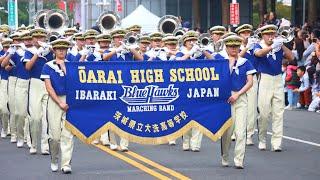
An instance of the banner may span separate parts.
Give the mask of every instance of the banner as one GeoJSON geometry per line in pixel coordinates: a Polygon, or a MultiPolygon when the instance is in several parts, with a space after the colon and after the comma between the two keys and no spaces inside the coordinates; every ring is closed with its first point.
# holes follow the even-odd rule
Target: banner
{"type": "Polygon", "coordinates": [[[144,144],[162,144],[181,136],[193,127],[197,128],[211,139],[215,141],[221,137],[224,132],[231,124],[231,106],[226,101],[231,96],[230,84],[229,63],[224,60],[208,61],[210,60],[199,60],[197,61],[135,62],[88,62],[84,63],[74,62],[67,63],[67,102],[69,106],[66,125],[69,130],[83,141],[89,143],[108,130],[110,130],[132,142],[144,144]]]}

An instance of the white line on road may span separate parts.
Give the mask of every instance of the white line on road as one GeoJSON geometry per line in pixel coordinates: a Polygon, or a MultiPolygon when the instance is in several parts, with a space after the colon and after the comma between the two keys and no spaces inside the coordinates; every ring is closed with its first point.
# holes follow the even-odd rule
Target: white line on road
{"type": "MultiPolygon", "coordinates": [[[[283,136],[284,139],[288,139],[289,140],[298,142],[311,145],[315,146],[320,147],[320,144],[309,141],[304,140],[296,138],[285,136],[283,136]]],[[[272,133],[271,132],[267,132],[268,135],[272,135],[272,133]]],[[[257,129],[254,131],[259,131],[257,129]]]]}

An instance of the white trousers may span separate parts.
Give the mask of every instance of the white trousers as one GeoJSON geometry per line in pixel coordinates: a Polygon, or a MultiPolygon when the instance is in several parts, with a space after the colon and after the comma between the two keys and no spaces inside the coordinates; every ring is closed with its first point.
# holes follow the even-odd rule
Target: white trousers
{"type": "Polygon", "coordinates": [[[48,94],[43,80],[32,78],[30,80],[29,101],[30,124],[30,128],[31,140],[32,147],[37,148],[38,140],[38,139],[41,135],[41,150],[44,151],[49,149],[48,141],[47,128],[47,112],[48,94]]]}
{"type": "Polygon", "coordinates": [[[3,80],[2,78],[0,85],[0,116],[2,124],[3,131],[7,134],[7,132],[9,124],[9,118],[8,101],[8,80],[3,80]]]}
{"type": "Polygon", "coordinates": [[[259,85],[258,101],[258,105],[260,113],[260,117],[258,122],[259,134],[259,141],[262,143],[266,143],[266,139],[268,123],[269,118],[271,118],[272,128],[272,132],[271,143],[272,147],[277,147],[275,148],[281,147],[282,142],[283,130],[283,125],[284,103],[284,89],[282,81],[282,75],[273,76],[266,74],[261,74],[261,77],[259,85]]]}
{"type": "Polygon", "coordinates": [[[235,103],[233,104],[231,108],[232,112],[232,120],[233,124],[232,125],[223,135],[221,139],[221,150],[222,158],[227,161],[228,161],[229,157],[229,153],[231,141],[231,136],[234,132],[236,139],[235,143],[234,156],[234,163],[237,165],[243,166],[245,152],[246,142],[246,133],[247,105],[247,96],[248,95],[244,94],[240,96],[239,97],[235,103]]]}
{"type": "Polygon", "coordinates": [[[248,105],[247,118],[247,137],[252,137],[254,134],[255,126],[257,118],[257,113],[258,115],[257,109],[258,91],[258,82],[257,77],[255,74],[253,77],[253,86],[246,92],[247,96],[248,105]]]}
{"type": "Polygon", "coordinates": [[[15,116],[15,89],[16,85],[17,77],[11,76],[8,79],[8,104],[10,115],[9,119],[10,125],[11,136],[14,137],[16,137],[16,129],[15,116]]]}
{"type": "MultiPolygon", "coordinates": [[[[18,78],[16,84],[15,92],[15,96],[14,100],[16,105],[15,108],[15,114],[14,118],[16,123],[16,128],[17,138],[21,140],[24,139],[24,131],[25,123],[27,118],[28,112],[28,108],[29,84],[29,80],[22,79],[18,78]]],[[[26,129],[28,129],[27,126],[26,129]]]]}
{"type": "Polygon", "coordinates": [[[196,149],[200,149],[201,147],[201,143],[203,135],[199,130],[200,129],[195,128],[191,128],[188,132],[183,135],[183,149],[192,149],[190,150],[196,149]]]}
{"type": "MultiPolygon", "coordinates": [[[[58,163],[59,157],[59,152],[61,149],[61,168],[67,167],[71,167],[71,162],[73,150],[74,143],[73,138],[73,136],[69,130],[67,130],[65,126],[66,114],[59,106],[59,105],[55,103],[51,97],[49,97],[48,102],[48,107],[47,105],[48,111],[48,117],[49,137],[49,142],[51,158],[51,163],[58,163]]],[[[60,100],[66,102],[66,96],[59,96],[60,100]]]]}

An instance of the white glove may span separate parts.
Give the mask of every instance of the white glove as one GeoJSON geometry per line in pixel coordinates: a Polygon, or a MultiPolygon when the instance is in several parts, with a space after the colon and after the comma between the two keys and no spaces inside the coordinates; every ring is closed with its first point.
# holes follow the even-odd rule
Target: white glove
{"type": "Polygon", "coordinates": [[[281,48],[281,47],[283,44],[283,39],[279,38],[277,38],[273,40],[273,44],[271,46],[272,49],[276,49],[281,48]]]}
{"type": "Polygon", "coordinates": [[[87,56],[89,54],[89,50],[87,48],[83,48],[80,52],[79,50],[79,54],[82,56],[87,56]]]}
{"type": "Polygon", "coordinates": [[[199,51],[200,47],[198,45],[194,45],[190,51],[188,53],[191,57],[195,52],[199,51]]]}
{"type": "Polygon", "coordinates": [[[43,48],[45,47],[40,47],[37,52],[38,56],[40,57],[44,57],[48,54],[50,53],[50,49],[47,47],[43,48]]]}
{"type": "Polygon", "coordinates": [[[256,42],[254,41],[256,41],[255,38],[250,38],[249,36],[248,41],[246,47],[249,51],[250,50],[253,49],[256,42]]]}
{"type": "Polygon", "coordinates": [[[7,51],[9,55],[13,55],[16,51],[16,46],[11,46],[7,51]]]}
{"type": "Polygon", "coordinates": [[[123,51],[124,49],[122,45],[120,46],[119,47],[115,49],[116,53],[119,53],[123,51]]]}
{"type": "Polygon", "coordinates": [[[134,45],[132,45],[128,47],[131,51],[131,49],[136,49],[140,47],[136,44],[134,45]]]}
{"type": "Polygon", "coordinates": [[[167,60],[167,53],[164,51],[160,51],[158,55],[158,58],[164,61],[167,60]]]}

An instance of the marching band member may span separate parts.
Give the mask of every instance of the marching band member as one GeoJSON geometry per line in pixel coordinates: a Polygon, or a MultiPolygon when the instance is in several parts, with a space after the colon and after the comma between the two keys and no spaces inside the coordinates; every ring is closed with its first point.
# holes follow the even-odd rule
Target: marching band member
{"type": "Polygon", "coordinates": [[[73,136],[70,131],[66,129],[65,124],[66,116],[66,112],[68,109],[68,104],[66,104],[66,74],[65,57],[67,53],[67,50],[70,46],[70,42],[65,39],[59,39],[52,42],[51,41],[51,45],[55,55],[55,59],[46,63],[43,68],[41,75],[41,79],[43,79],[45,84],[46,89],[49,95],[48,104],[48,115],[49,135],[49,139],[51,159],[51,170],[54,172],[58,171],[59,152],[61,149],[61,169],[63,173],[68,174],[72,172],[71,165],[71,161],[73,150],[73,136]]]}
{"type": "Polygon", "coordinates": [[[79,52],[82,50],[83,50],[84,46],[84,40],[83,33],[81,32],[77,33],[74,34],[75,45],[71,48],[70,49],[67,54],[66,59],[71,62],[78,62],[80,60],[81,56],[79,52]]]}
{"type": "Polygon", "coordinates": [[[100,61],[101,59],[101,54],[95,51],[97,47],[96,41],[96,37],[99,33],[99,32],[93,29],[90,29],[86,31],[83,36],[84,36],[85,44],[84,48],[79,52],[81,56],[80,61],[100,61]]]}
{"type": "Polygon", "coordinates": [[[96,37],[99,47],[96,51],[98,51],[101,55],[101,61],[102,59],[103,53],[107,52],[107,50],[109,50],[111,43],[112,40],[110,34],[101,34],[96,37]]]}
{"type": "Polygon", "coordinates": [[[33,46],[32,37],[30,33],[30,31],[26,30],[21,32],[21,40],[23,41],[23,45],[25,49],[23,49],[23,55],[21,59],[18,61],[14,63],[16,63],[17,73],[17,79],[15,91],[15,99],[14,99],[16,107],[15,108],[15,113],[14,118],[15,122],[14,131],[17,132],[17,125],[18,125],[17,121],[21,124],[22,120],[18,121],[17,119],[19,118],[24,119],[25,124],[24,129],[24,137],[27,137],[27,145],[31,147],[30,130],[29,126],[30,118],[27,111],[28,107],[29,87],[30,74],[29,73],[25,68],[23,60],[26,51],[33,46]]]}
{"type": "Polygon", "coordinates": [[[215,43],[221,39],[222,39],[222,37],[226,32],[226,28],[223,26],[213,26],[213,27],[209,29],[211,30],[209,30],[211,34],[211,36],[213,43],[215,43]]]}
{"type": "Polygon", "coordinates": [[[146,61],[149,59],[149,56],[146,55],[146,52],[149,50],[151,41],[150,37],[147,35],[143,35],[140,37],[139,44],[139,53],[143,56],[143,60],[146,61]]]}
{"type": "MultiPolygon", "coordinates": [[[[246,144],[249,145],[254,145],[252,138],[254,134],[255,124],[258,114],[257,110],[257,106],[258,94],[257,95],[258,87],[258,79],[257,74],[253,74],[253,86],[246,92],[248,101],[247,128],[247,135],[246,144]]],[[[255,69],[257,69],[257,65],[253,54],[253,50],[255,43],[255,39],[250,37],[253,29],[252,25],[248,24],[244,24],[235,29],[235,31],[238,35],[244,39],[241,46],[240,47],[241,53],[240,51],[240,56],[247,59],[253,65],[255,69]]]]}
{"type": "MultiPolygon", "coordinates": [[[[8,132],[9,120],[9,110],[7,105],[8,101],[8,87],[7,89],[8,83],[8,78],[9,74],[7,70],[6,71],[6,66],[2,66],[1,64],[0,70],[1,68],[1,73],[0,92],[0,100],[1,98],[0,105],[0,117],[2,122],[1,137],[2,138],[6,138],[8,132]]],[[[12,39],[8,38],[3,38],[1,43],[3,48],[0,52],[0,63],[2,64],[3,61],[6,56],[7,50],[9,49],[11,42],[12,44],[12,39]]]]}
{"type": "MultiPolygon", "coordinates": [[[[111,36],[108,34],[101,34],[97,36],[96,35],[96,39],[99,45],[99,48],[95,51],[98,51],[101,55],[102,56],[104,52],[108,52],[110,46],[111,40],[111,36]]],[[[110,136],[111,136],[110,139],[111,139],[113,143],[110,143],[109,136],[109,132],[105,132],[107,133],[102,134],[99,141],[99,139],[94,140],[93,143],[94,144],[98,144],[99,142],[100,141],[102,145],[109,146],[111,145],[109,144],[116,144],[115,140],[115,136],[114,133],[111,133],[110,136]]]]}
{"type": "Polygon", "coordinates": [[[46,42],[47,33],[45,29],[41,28],[36,28],[31,31],[32,39],[35,47],[31,48],[25,52],[25,56],[23,61],[25,62],[25,68],[29,71],[30,75],[29,100],[30,126],[30,130],[32,147],[30,149],[30,154],[36,154],[37,150],[38,139],[41,131],[41,153],[45,155],[49,154],[48,148],[49,149],[47,133],[46,133],[45,129],[47,129],[47,122],[46,120],[47,110],[48,92],[46,91],[44,82],[40,78],[42,70],[44,64],[52,60],[53,60],[53,54],[50,49],[48,44],[47,47],[43,47],[41,44],[46,42]],[[39,132],[40,128],[42,130],[39,132]]]}
{"type": "Polygon", "coordinates": [[[17,50],[16,47],[11,47],[8,54],[8,58],[4,65],[9,65],[13,63],[15,64],[17,71],[17,79],[14,92],[15,96],[14,95],[15,113],[11,120],[10,116],[11,124],[10,123],[11,128],[11,143],[17,143],[17,147],[23,147],[23,141],[24,137],[27,137],[27,144],[31,146],[30,138],[29,125],[29,121],[27,117],[28,98],[29,80],[29,73],[25,70],[24,65],[22,61],[23,60],[26,48],[32,47],[32,38],[29,31],[21,31],[20,37],[23,42],[23,48],[21,47],[17,50]],[[21,58],[14,58],[9,64],[9,58],[16,56],[16,51],[20,54],[21,58]],[[19,143],[17,142],[17,138],[20,139],[19,143]],[[28,126],[28,128],[25,127],[28,126]]]}
{"type": "Polygon", "coordinates": [[[277,30],[277,26],[273,25],[265,25],[259,29],[262,35],[262,39],[260,43],[255,45],[254,52],[258,65],[258,69],[261,74],[259,85],[258,96],[258,105],[260,114],[260,118],[258,122],[259,134],[259,146],[258,146],[260,150],[266,150],[267,123],[270,116],[272,119],[272,124],[271,151],[281,152],[281,148],[283,132],[283,124],[284,102],[284,88],[282,82],[282,62],[283,58],[290,60],[294,59],[292,52],[288,48],[283,45],[283,38],[275,38],[277,30]]]}
{"type": "Polygon", "coordinates": [[[129,27],[128,26],[127,30],[132,32],[136,34],[141,34],[141,26],[139,25],[133,25],[129,27]]]}
{"type": "Polygon", "coordinates": [[[64,30],[64,34],[65,38],[71,37],[72,36],[76,33],[78,33],[77,29],[74,27],[70,28],[68,28],[64,30]]]}
{"type": "Polygon", "coordinates": [[[177,52],[176,57],[177,60],[203,59],[212,59],[213,57],[209,51],[199,47],[198,43],[197,45],[198,37],[198,33],[194,31],[190,31],[186,32],[182,38],[183,38],[183,46],[181,49],[181,51],[177,52]]]}
{"type": "Polygon", "coordinates": [[[15,116],[15,105],[16,107],[15,100],[15,94],[16,84],[18,72],[17,63],[20,61],[24,54],[24,50],[22,49],[20,33],[16,32],[12,34],[11,33],[10,38],[14,40],[13,41],[11,46],[8,50],[8,54],[7,55],[4,59],[2,63],[4,67],[9,65],[13,67],[9,73],[8,84],[8,105],[10,113],[10,124],[12,131],[11,138],[12,136],[12,142],[16,142],[16,124],[14,116],[15,116]]]}
{"type": "Polygon", "coordinates": [[[242,38],[236,35],[232,35],[225,38],[224,42],[226,46],[226,50],[228,55],[227,61],[228,59],[230,69],[231,77],[231,86],[232,94],[228,100],[231,105],[232,113],[232,119],[233,125],[223,135],[221,139],[221,143],[222,165],[227,167],[229,164],[228,160],[231,141],[231,136],[234,131],[236,139],[234,154],[234,163],[235,167],[239,169],[243,169],[245,148],[246,144],[246,129],[247,107],[247,97],[246,92],[251,88],[253,81],[252,76],[256,71],[250,62],[246,59],[239,56],[239,49],[242,42],[242,38]]]}
{"type": "Polygon", "coordinates": [[[163,41],[165,46],[166,60],[175,60],[177,52],[178,52],[178,47],[177,49],[178,42],[178,38],[174,36],[171,34],[168,35],[161,40],[163,41]]]}
{"type": "MultiPolygon", "coordinates": [[[[201,59],[212,59],[211,55],[208,51],[204,50],[200,50],[199,46],[196,43],[198,39],[198,35],[199,34],[194,31],[187,31],[183,36],[183,46],[181,51],[176,53],[176,59],[179,60],[201,59]],[[201,52],[201,56],[195,57],[194,54],[199,51],[201,52]]],[[[203,135],[197,128],[193,128],[185,134],[183,136],[183,150],[186,151],[192,150],[194,152],[199,152],[200,150],[202,137],[203,135]]]]}
{"type": "MultiPolygon", "coordinates": [[[[110,48],[109,52],[105,51],[103,58],[104,61],[132,61],[136,60],[138,61],[142,61],[143,59],[142,55],[135,49],[138,47],[128,47],[123,43],[123,39],[126,33],[126,31],[121,29],[116,29],[112,31],[111,30],[111,35],[113,44],[113,48],[110,48]]],[[[120,140],[120,150],[124,152],[129,150],[128,149],[129,141],[126,139],[121,137],[120,140]]],[[[117,147],[113,132],[109,130],[110,134],[110,149],[115,150],[117,150],[117,147]]]]}
{"type": "Polygon", "coordinates": [[[126,33],[126,31],[121,29],[116,29],[111,32],[111,33],[113,45],[113,48],[111,48],[109,53],[105,53],[103,56],[103,60],[116,61],[132,61],[137,60],[142,61],[143,59],[142,55],[136,50],[139,47],[128,47],[123,43],[123,39],[126,33]]]}
{"type": "Polygon", "coordinates": [[[149,60],[147,61],[152,61],[153,59],[157,58],[158,54],[165,49],[161,48],[163,47],[162,41],[163,35],[159,32],[155,32],[150,34],[151,44],[151,49],[145,53],[145,56],[150,58],[147,59],[149,60]]]}

